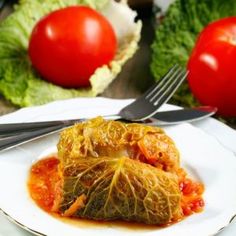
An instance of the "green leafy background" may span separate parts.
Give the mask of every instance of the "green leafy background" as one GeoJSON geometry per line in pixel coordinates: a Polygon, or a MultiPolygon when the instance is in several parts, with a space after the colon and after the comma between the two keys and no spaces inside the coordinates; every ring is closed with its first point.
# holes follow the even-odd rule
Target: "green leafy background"
{"type": "MultiPolygon", "coordinates": [[[[161,75],[165,74],[170,67],[177,63],[183,66],[186,66],[191,51],[199,34],[207,24],[224,17],[236,15],[236,0],[176,0],[169,8],[163,20],[157,28],[156,33],[155,41],[152,46],[153,52],[151,68],[153,74],[156,80],[160,79],[161,75]]],[[[186,106],[192,106],[197,105],[197,101],[193,97],[189,90],[187,83],[185,83],[174,96],[172,100],[175,104],[186,106]]]]}

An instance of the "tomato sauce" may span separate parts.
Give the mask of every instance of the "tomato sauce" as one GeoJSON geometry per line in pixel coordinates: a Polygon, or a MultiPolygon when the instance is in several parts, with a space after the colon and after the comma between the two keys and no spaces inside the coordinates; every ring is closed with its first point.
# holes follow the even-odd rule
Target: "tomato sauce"
{"type": "Polygon", "coordinates": [[[195,182],[192,180],[188,178],[184,178],[180,183],[179,185],[182,193],[181,208],[182,206],[183,214],[186,216],[188,216],[194,213],[201,212],[203,209],[205,204],[203,199],[202,197],[203,191],[204,193],[204,188],[203,184],[199,183],[200,182],[195,182]]]}
{"type": "Polygon", "coordinates": [[[32,198],[39,206],[40,207],[48,212],[52,210],[56,193],[55,189],[60,179],[58,172],[58,167],[59,161],[57,157],[55,156],[51,156],[49,157],[41,160],[34,164],[31,169],[28,184],[29,191],[32,198]]]}

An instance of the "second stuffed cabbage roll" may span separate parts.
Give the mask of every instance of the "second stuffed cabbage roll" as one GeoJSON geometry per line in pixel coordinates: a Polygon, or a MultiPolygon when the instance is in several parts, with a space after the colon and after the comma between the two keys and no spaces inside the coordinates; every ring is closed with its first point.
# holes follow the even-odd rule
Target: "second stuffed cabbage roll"
{"type": "Polygon", "coordinates": [[[58,145],[58,151],[61,163],[64,165],[71,163],[76,159],[83,157],[97,157],[102,156],[121,157],[125,156],[129,158],[150,164],[165,171],[171,172],[175,172],[179,170],[179,153],[173,141],[165,133],[161,128],[132,123],[128,124],[116,121],[105,121],[102,117],[96,118],[86,122],[77,124],[61,133],[61,136],[58,145]]]}

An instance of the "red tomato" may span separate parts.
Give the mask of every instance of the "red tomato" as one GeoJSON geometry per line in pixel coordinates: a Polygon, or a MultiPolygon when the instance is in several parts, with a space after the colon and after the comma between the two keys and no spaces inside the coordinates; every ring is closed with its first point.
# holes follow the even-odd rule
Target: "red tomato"
{"type": "Polygon", "coordinates": [[[192,91],[195,96],[202,104],[216,106],[220,115],[227,117],[236,117],[236,17],[229,17],[210,24],[206,27],[200,35],[188,63],[189,74],[188,79],[189,84],[192,91]]]}
{"type": "Polygon", "coordinates": [[[88,86],[90,77],[98,67],[109,63],[114,57],[117,47],[117,40],[113,29],[109,22],[99,13],[89,7],[81,6],[74,6],[58,10],[51,13],[39,21],[34,28],[30,39],[29,48],[29,55],[32,63],[36,70],[41,74],[43,78],[55,84],[65,87],[73,88],[72,87],[88,86]]]}

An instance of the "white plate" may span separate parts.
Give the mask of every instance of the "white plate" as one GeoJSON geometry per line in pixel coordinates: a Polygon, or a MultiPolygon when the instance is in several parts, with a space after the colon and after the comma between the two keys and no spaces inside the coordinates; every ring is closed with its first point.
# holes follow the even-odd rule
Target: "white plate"
{"type": "MultiPolygon", "coordinates": [[[[56,236],[65,236],[90,235],[96,236],[101,235],[105,236],[116,235],[129,236],[127,235],[164,236],[177,235],[206,236],[214,234],[227,225],[236,213],[236,189],[235,185],[236,173],[235,169],[236,163],[236,158],[231,152],[222,147],[216,139],[197,128],[189,124],[183,124],[178,126],[166,127],[165,131],[173,138],[181,154],[182,164],[193,177],[203,182],[206,188],[204,198],[206,205],[205,210],[201,213],[192,215],[181,222],[166,228],[156,229],[147,227],[147,230],[131,229],[118,226],[112,223],[108,223],[97,227],[86,227],[65,223],[49,215],[36,206],[29,196],[26,185],[27,181],[28,172],[33,162],[55,150],[55,146],[58,139],[58,135],[52,135],[21,146],[6,152],[0,153],[0,184],[1,188],[0,201],[0,207],[5,214],[13,221],[26,229],[39,235],[56,236]]],[[[23,109],[9,115],[0,118],[1,123],[6,122],[46,120],[86,117],[116,113],[121,108],[130,102],[130,100],[115,100],[99,98],[89,99],[77,99],[55,102],[43,106],[23,109]]],[[[5,235],[16,235],[27,235],[16,228],[6,229],[1,222],[0,234],[5,235]]],[[[169,109],[173,106],[167,105],[163,109],[169,109]]]]}

